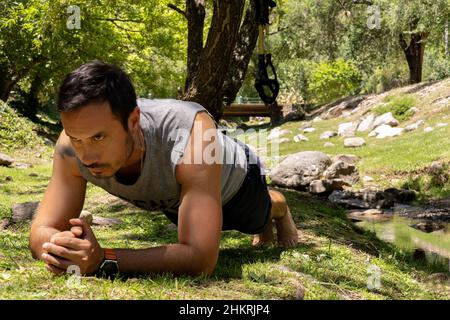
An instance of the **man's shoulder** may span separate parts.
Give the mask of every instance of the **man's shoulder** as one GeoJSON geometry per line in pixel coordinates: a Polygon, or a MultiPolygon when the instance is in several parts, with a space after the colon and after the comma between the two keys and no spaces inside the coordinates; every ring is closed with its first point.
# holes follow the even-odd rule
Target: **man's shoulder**
{"type": "Polygon", "coordinates": [[[63,170],[67,170],[73,175],[78,177],[82,177],[81,173],[78,166],[76,154],[74,150],[70,141],[70,138],[66,135],[63,129],[58,139],[55,146],[54,153],[54,161],[60,161],[64,163],[63,170]]]}
{"type": "Polygon", "coordinates": [[[138,98],[137,101],[138,106],[145,109],[150,108],[156,108],[160,107],[168,109],[173,108],[197,108],[203,109],[205,108],[198,103],[191,101],[187,101],[169,98],[161,99],[156,99],[138,98]]]}

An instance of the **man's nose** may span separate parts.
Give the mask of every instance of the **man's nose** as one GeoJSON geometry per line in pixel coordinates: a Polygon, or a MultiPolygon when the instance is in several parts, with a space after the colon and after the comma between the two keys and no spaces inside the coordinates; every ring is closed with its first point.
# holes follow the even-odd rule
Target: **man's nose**
{"type": "Polygon", "coordinates": [[[84,166],[85,165],[86,167],[90,167],[98,162],[98,159],[96,155],[91,152],[85,152],[87,151],[80,153],[80,159],[84,166]]]}

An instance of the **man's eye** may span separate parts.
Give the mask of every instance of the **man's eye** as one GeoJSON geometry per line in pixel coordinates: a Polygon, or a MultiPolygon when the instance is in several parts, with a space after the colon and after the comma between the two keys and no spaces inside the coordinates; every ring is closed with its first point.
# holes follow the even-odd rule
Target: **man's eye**
{"type": "Polygon", "coordinates": [[[96,136],[95,135],[93,139],[96,141],[100,141],[104,139],[104,136],[100,135],[96,136]]]}
{"type": "Polygon", "coordinates": [[[76,143],[79,142],[81,141],[79,139],[71,138],[70,138],[72,142],[76,143]]]}

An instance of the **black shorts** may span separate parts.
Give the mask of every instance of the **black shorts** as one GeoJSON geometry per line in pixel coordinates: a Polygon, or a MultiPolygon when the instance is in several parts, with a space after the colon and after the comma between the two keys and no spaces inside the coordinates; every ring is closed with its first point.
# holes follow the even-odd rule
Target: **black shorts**
{"type": "MultiPolygon", "coordinates": [[[[272,209],[271,199],[267,187],[266,176],[261,174],[261,165],[258,158],[258,164],[253,164],[249,163],[249,153],[248,146],[245,145],[245,151],[247,158],[247,172],[243,182],[237,193],[222,207],[223,217],[223,223],[222,230],[236,230],[248,234],[258,234],[262,232],[271,221],[271,207],[272,209]]],[[[166,216],[175,224],[177,225],[178,215],[163,211],[166,216]]]]}
{"type": "Polygon", "coordinates": [[[245,145],[245,151],[247,158],[247,173],[241,186],[237,193],[222,207],[223,213],[223,230],[237,230],[244,233],[251,234],[257,234],[262,232],[271,221],[271,199],[267,187],[266,175],[261,174],[261,165],[258,158],[258,164],[249,163],[248,146],[245,145]]]}

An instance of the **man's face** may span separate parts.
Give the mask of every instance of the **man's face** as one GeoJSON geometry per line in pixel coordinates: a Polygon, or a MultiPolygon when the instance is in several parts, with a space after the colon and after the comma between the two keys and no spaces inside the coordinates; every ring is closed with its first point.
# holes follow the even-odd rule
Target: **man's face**
{"type": "Polygon", "coordinates": [[[121,167],[126,166],[127,162],[133,150],[133,141],[129,132],[125,131],[119,119],[113,115],[109,103],[107,102],[94,103],[84,106],[77,110],[61,113],[61,119],[66,134],[69,138],[77,156],[93,175],[99,178],[105,178],[112,177],[121,167]]]}

